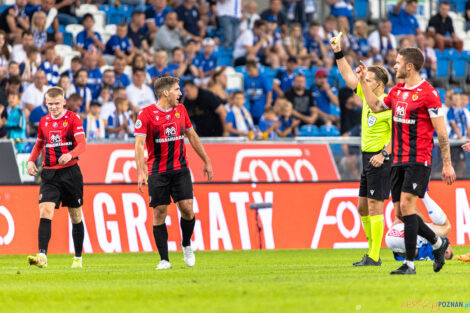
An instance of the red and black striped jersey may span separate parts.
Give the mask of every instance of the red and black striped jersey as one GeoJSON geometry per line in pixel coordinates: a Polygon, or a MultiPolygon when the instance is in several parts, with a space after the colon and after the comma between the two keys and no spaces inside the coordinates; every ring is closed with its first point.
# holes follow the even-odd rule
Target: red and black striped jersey
{"type": "Polygon", "coordinates": [[[44,141],[43,164],[43,168],[55,168],[53,169],[68,167],[77,163],[78,157],[73,159],[64,165],[58,164],[58,161],[61,155],[71,152],[77,145],[76,135],[84,134],[84,130],[80,118],[77,114],[67,110],[66,109],[62,116],[54,118],[49,114],[41,118],[38,129],[37,141],[44,141]]]}
{"type": "Polygon", "coordinates": [[[163,110],[156,104],[145,107],[139,114],[135,126],[134,136],[146,136],[146,145],[148,152],[148,174],[157,173],[163,173],[169,171],[187,168],[186,153],[184,142],[184,132],[192,129],[192,125],[184,105],[180,104],[169,110],[163,110]]]}
{"type": "Polygon", "coordinates": [[[442,106],[439,94],[432,86],[429,82],[424,80],[416,86],[410,88],[406,88],[404,83],[398,84],[392,88],[388,95],[383,100],[384,105],[392,110],[393,125],[392,129],[393,165],[417,164],[421,164],[425,166],[431,166],[434,128],[431,121],[431,117],[443,116],[442,106]]]}

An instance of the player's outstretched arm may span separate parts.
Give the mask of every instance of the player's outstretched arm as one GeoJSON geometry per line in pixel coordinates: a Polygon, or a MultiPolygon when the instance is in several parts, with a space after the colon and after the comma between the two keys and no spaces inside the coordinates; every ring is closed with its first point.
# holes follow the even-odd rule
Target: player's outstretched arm
{"type": "Polygon", "coordinates": [[[368,85],[366,79],[367,70],[367,66],[361,61],[361,65],[356,69],[356,73],[358,74],[359,82],[361,83],[361,87],[367,104],[374,113],[377,113],[389,110],[389,108],[385,107],[382,100],[378,99],[378,98],[372,91],[368,85]]]}
{"type": "Polygon", "coordinates": [[[201,141],[194,129],[192,129],[185,132],[185,133],[192,147],[204,163],[203,171],[204,175],[207,175],[208,181],[211,181],[213,177],[213,171],[210,159],[206,153],[201,141]]]}
{"type": "MultiPolygon", "coordinates": [[[[358,80],[356,75],[351,68],[344,55],[341,57],[336,59],[337,65],[340,72],[348,87],[354,90],[356,89],[358,84],[358,80]]],[[[330,38],[330,44],[334,52],[336,58],[336,55],[342,55],[341,42],[337,37],[330,38]]]]}
{"type": "Polygon", "coordinates": [[[456,177],[451,161],[450,150],[450,145],[445,124],[444,117],[442,114],[436,114],[435,118],[431,116],[431,121],[436,132],[438,136],[439,146],[440,146],[443,163],[442,173],[442,177],[445,182],[450,185],[455,181],[456,177]]]}
{"type": "Polygon", "coordinates": [[[465,141],[467,142],[467,143],[461,146],[464,151],[469,152],[470,152],[470,140],[465,141]]]}
{"type": "Polygon", "coordinates": [[[138,188],[140,192],[143,192],[142,187],[146,182],[147,174],[145,166],[144,150],[145,146],[145,141],[146,137],[144,136],[135,136],[135,160],[137,168],[138,174],[138,188]]]}

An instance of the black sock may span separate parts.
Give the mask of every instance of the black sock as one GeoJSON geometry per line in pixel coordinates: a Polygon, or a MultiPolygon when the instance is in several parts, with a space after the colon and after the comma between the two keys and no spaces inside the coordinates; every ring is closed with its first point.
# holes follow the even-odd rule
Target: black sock
{"type": "Polygon", "coordinates": [[[182,232],[182,246],[186,247],[191,245],[191,236],[192,236],[195,224],[195,218],[194,216],[192,220],[187,220],[181,217],[180,222],[180,224],[182,232]]]}
{"type": "Polygon", "coordinates": [[[48,245],[51,237],[51,220],[49,219],[44,218],[40,218],[40,220],[38,232],[38,237],[39,253],[42,253],[47,254],[48,245]]]}
{"type": "Polygon", "coordinates": [[[163,225],[154,225],[153,228],[153,232],[156,244],[161,260],[165,260],[169,261],[168,252],[168,234],[166,224],[161,224],[163,225]]]}
{"type": "Polygon", "coordinates": [[[438,238],[434,231],[418,216],[419,227],[418,234],[420,236],[426,239],[432,245],[436,243],[438,239],[438,238]]]}
{"type": "Polygon", "coordinates": [[[419,217],[415,214],[411,214],[413,215],[403,216],[404,226],[404,236],[406,252],[406,260],[413,261],[415,257],[416,250],[417,238],[419,227],[419,217]]]}
{"type": "Polygon", "coordinates": [[[84,228],[83,221],[80,221],[82,222],[76,224],[72,224],[72,235],[74,244],[75,254],[76,257],[81,257],[82,255],[83,246],[84,238],[84,228]]]}

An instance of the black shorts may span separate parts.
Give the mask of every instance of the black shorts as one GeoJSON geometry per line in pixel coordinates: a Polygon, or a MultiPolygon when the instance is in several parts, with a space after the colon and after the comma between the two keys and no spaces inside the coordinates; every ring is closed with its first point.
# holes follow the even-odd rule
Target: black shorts
{"type": "Polygon", "coordinates": [[[43,169],[41,175],[40,193],[39,198],[39,203],[48,202],[53,202],[56,204],[55,208],[59,209],[61,202],[63,207],[77,208],[83,206],[83,178],[79,166],[76,164],[72,166],[60,169],[43,169]]]}
{"type": "Polygon", "coordinates": [[[451,154],[451,160],[454,161],[465,161],[465,155],[464,150],[460,147],[462,146],[451,146],[450,150],[451,154]]]}
{"type": "Polygon", "coordinates": [[[389,198],[390,192],[390,182],[391,160],[385,160],[381,167],[375,167],[370,163],[370,159],[379,152],[372,153],[366,152],[362,152],[362,159],[363,169],[361,175],[360,187],[359,192],[359,196],[377,200],[384,200],[389,198]]]}
{"type": "Polygon", "coordinates": [[[412,164],[410,165],[404,165],[396,166],[392,167],[391,174],[391,180],[392,198],[393,202],[399,202],[400,200],[401,193],[404,192],[419,196],[421,198],[423,198],[427,190],[428,185],[431,172],[431,168],[423,165],[417,164],[412,164]]]}
{"type": "Polygon", "coordinates": [[[149,207],[155,207],[161,205],[169,205],[171,202],[170,196],[175,203],[179,201],[193,198],[193,190],[191,176],[188,168],[177,170],[161,173],[151,174],[148,179],[149,191],[149,207]]]}

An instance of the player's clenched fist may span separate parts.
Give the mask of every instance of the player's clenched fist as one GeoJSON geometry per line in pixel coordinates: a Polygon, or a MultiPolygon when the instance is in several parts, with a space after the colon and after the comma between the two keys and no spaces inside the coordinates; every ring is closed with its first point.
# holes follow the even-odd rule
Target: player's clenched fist
{"type": "Polygon", "coordinates": [[[35,163],[31,161],[29,161],[27,165],[27,170],[29,175],[32,176],[37,176],[38,172],[38,170],[35,163]]]}

